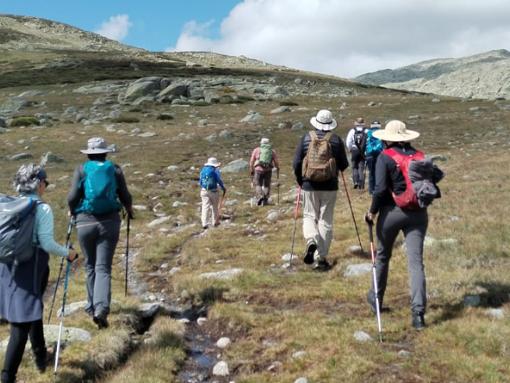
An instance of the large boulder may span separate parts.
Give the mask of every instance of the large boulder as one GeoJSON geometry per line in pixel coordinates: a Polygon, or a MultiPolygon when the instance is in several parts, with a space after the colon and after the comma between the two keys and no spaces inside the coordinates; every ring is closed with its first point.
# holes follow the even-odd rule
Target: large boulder
{"type": "Polygon", "coordinates": [[[131,83],[124,94],[119,95],[119,101],[130,102],[142,97],[154,95],[155,93],[159,93],[162,88],[162,85],[168,86],[169,80],[164,78],[158,77],[146,77],[137,80],[131,83]]]}
{"type": "Polygon", "coordinates": [[[248,162],[242,159],[237,159],[227,164],[222,170],[223,173],[236,173],[248,170],[249,164],[248,162]]]}
{"type": "Polygon", "coordinates": [[[178,83],[171,84],[166,87],[158,94],[158,98],[169,97],[182,97],[180,96],[187,97],[188,95],[188,91],[189,87],[188,83],[180,82],[178,83]]]}
{"type": "Polygon", "coordinates": [[[31,102],[21,97],[12,97],[8,99],[4,102],[4,103],[0,105],[0,114],[12,114],[16,113],[23,108],[31,105],[31,102]]]}

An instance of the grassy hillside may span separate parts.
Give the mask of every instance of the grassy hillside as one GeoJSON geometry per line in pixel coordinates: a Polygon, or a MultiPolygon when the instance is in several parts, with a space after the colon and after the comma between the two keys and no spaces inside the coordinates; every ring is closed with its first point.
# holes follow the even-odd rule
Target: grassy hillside
{"type": "MultiPolygon", "coordinates": [[[[197,333],[209,341],[205,354],[228,363],[231,376],[196,380],[226,382],[292,382],[303,376],[314,382],[509,382],[510,297],[509,254],[510,226],[505,214],[510,201],[507,165],[509,161],[510,115],[495,102],[446,99],[434,103],[431,96],[352,86],[356,96],[293,96],[274,100],[186,107],[157,103],[122,107],[137,122],[69,123],[62,118],[42,127],[13,127],[0,135],[3,157],[30,152],[36,160],[48,150],[65,160],[47,165],[53,188],[45,197],[55,211],[57,237],[63,241],[67,218],[65,198],[74,167],[85,159],[79,152],[90,136],[102,136],[120,150],[111,157],[123,168],[136,204],[145,206],[133,220],[131,241],[137,277],[147,284],[147,291],[175,305],[189,307],[209,319],[201,326],[180,323],[163,315],[148,329],[142,329],[136,308],[144,294],[132,292],[129,298],[123,298],[124,227],[114,263],[114,304],[110,328],[99,333],[83,313],[66,318],[66,324],[91,330],[94,339],[89,343],[77,343],[64,350],[59,382],[99,381],[104,382],[177,382],[180,370],[190,366],[190,337],[197,333]],[[425,255],[429,299],[428,328],[419,334],[410,327],[407,264],[402,246],[395,247],[385,304],[392,310],[383,314],[384,343],[378,344],[376,323],[364,299],[372,276],[344,277],[346,266],[370,261],[349,254],[348,247],[358,244],[342,184],[335,211],[334,239],[330,254],[335,266],[329,273],[317,273],[306,268],[299,257],[304,248],[299,218],[292,271],[282,267],[282,255],[290,252],[293,225],[294,181],[290,163],[299,138],[307,131],[309,118],[322,108],[331,108],[340,123],[337,132],[344,138],[354,118],[362,115],[367,120],[408,119],[409,127],[422,133],[415,145],[428,153],[442,155],[447,160],[439,164],[447,175],[440,185],[444,196],[430,208],[429,237],[425,255]],[[223,174],[229,191],[222,226],[200,234],[198,172],[208,156],[215,155],[224,164],[239,158],[247,159],[262,136],[270,137],[281,159],[280,204],[258,209],[247,203],[253,194],[247,173],[223,174]],[[239,267],[244,272],[230,280],[220,281],[201,278],[199,274],[239,267]],[[239,122],[251,109],[262,114],[262,121],[253,125],[239,122]],[[282,101],[294,103],[289,113],[270,114],[282,101]],[[147,226],[159,213],[170,217],[168,221],[155,227],[147,226]],[[358,342],[353,335],[357,330],[368,333],[375,341],[358,342]],[[233,341],[224,351],[213,344],[224,335],[233,341]],[[465,306],[465,298],[474,295],[481,300],[476,307],[465,306]],[[273,223],[266,219],[269,211],[278,211],[279,218],[273,223]],[[163,121],[157,118],[164,112],[172,112],[173,120],[163,121]],[[504,309],[501,320],[491,315],[495,307],[504,309]],[[292,131],[290,124],[302,121],[306,128],[292,131]],[[151,137],[139,137],[140,132],[156,133],[151,137]],[[217,134],[210,142],[204,138],[217,134]]],[[[204,69],[193,72],[176,66],[148,64],[138,72],[109,71],[98,58],[62,71],[13,71],[0,78],[0,103],[27,90],[41,90],[43,94],[27,98],[35,102],[18,114],[54,113],[59,117],[67,107],[90,108],[99,95],[78,94],[72,91],[92,80],[154,75],[199,77],[204,69]]],[[[368,234],[361,218],[371,202],[367,194],[353,190],[347,183],[364,246],[368,250],[368,234]]],[[[290,85],[299,74],[218,70],[221,75],[275,77],[281,86],[290,85]]],[[[39,376],[27,355],[18,376],[23,381],[40,383],[54,381],[51,372],[39,376]]],[[[23,161],[4,160],[0,180],[0,191],[9,191],[11,177],[23,161]]],[[[79,269],[71,281],[70,302],[85,299],[83,269],[79,269]]],[[[328,89],[335,81],[317,77],[315,87],[328,89]]],[[[0,325],[0,339],[5,337],[9,327],[0,325]]],[[[51,279],[56,279],[57,263],[52,265],[51,279]]]]}

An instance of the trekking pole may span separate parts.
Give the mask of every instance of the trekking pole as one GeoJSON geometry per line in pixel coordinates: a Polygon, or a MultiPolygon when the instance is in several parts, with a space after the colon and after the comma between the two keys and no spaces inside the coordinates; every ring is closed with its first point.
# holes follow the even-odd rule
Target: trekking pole
{"type": "Polygon", "coordinates": [[[127,228],[126,239],[125,260],[125,287],[124,291],[125,293],[125,297],[127,297],[128,293],[128,280],[129,260],[129,245],[130,225],[130,217],[128,212],[127,217],[127,228]]]}
{"type": "Polygon", "coordinates": [[[362,253],[364,253],[364,252],[360,237],[359,232],[356,221],[351,202],[347,187],[347,186],[343,172],[340,172],[341,174],[347,198],[351,213],[356,232],[358,240],[362,253]]]}
{"type": "Polygon", "coordinates": [[[365,215],[365,219],[367,223],[368,227],[369,234],[371,255],[372,261],[372,269],[374,292],[375,296],[377,321],[379,337],[380,342],[382,343],[382,332],[381,313],[381,309],[379,301],[378,292],[378,287],[377,282],[375,260],[375,254],[373,236],[373,221],[368,219],[365,215]]]}
{"type": "MultiPolygon", "coordinates": [[[[59,271],[56,283],[49,314],[48,319],[48,325],[50,322],[55,302],[57,292],[60,281],[64,263],[65,259],[65,257],[64,256],[61,260],[59,271]]],[[[74,216],[71,215],[68,225],[66,238],[65,247],[69,249],[70,247],[70,239],[72,231],[73,225],[74,227],[75,221],[74,216]]]]}
{"type": "Polygon", "coordinates": [[[279,205],[280,193],[280,186],[279,179],[279,175],[278,173],[277,180],[277,205],[279,205]]]}
{"type": "Polygon", "coordinates": [[[300,201],[301,195],[301,188],[302,187],[298,186],[297,191],[295,207],[294,214],[294,223],[292,239],[291,252],[289,263],[289,269],[292,268],[293,253],[294,249],[295,242],[296,226],[299,210],[300,201]]]}
{"type": "Polygon", "coordinates": [[[60,352],[61,345],[61,341],[65,312],[65,308],[68,288],[69,278],[71,267],[72,261],[67,260],[64,282],[64,288],[62,304],[61,315],[61,319],[59,327],[55,356],[54,373],[56,376],[58,367],[60,352]]]}

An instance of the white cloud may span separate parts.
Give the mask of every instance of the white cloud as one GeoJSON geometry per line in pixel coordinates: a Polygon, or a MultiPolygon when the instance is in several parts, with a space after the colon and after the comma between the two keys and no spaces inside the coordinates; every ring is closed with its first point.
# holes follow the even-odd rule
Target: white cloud
{"type": "Polygon", "coordinates": [[[385,68],[393,68],[432,58],[464,56],[494,49],[510,48],[510,25],[507,19],[510,12],[510,3],[506,0],[450,0],[446,1],[426,0],[417,1],[397,0],[244,0],[234,8],[221,23],[219,39],[210,37],[211,23],[202,24],[192,21],[186,24],[172,50],[182,51],[197,50],[247,56],[273,63],[302,69],[348,77],[385,68]]]}
{"type": "Polygon", "coordinates": [[[100,28],[95,32],[103,36],[113,40],[122,41],[128,34],[130,28],[133,24],[129,21],[129,16],[125,14],[118,15],[112,16],[107,21],[103,22],[100,28]]]}

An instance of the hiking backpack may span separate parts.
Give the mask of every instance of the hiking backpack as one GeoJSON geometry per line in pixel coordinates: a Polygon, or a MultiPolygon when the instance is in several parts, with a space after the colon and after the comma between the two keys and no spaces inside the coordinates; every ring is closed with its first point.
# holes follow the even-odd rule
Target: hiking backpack
{"type": "Polygon", "coordinates": [[[311,139],[307,153],[303,161],[302,172],[303,177],[311,181],[318,182],[324,182],[336,177],[337,173],[336,162],[333,156],[330,140],[332,136],[332,132],[328,132],[323,138],[318,138],[316,131],[309,132],[311,139]]]}
{"type": "Polygon", "coordinates": [[[354,128],[354,143],[359,150],[362,150],[364,142],[365,134],[364,128],[362,129],[360,129],[354,128]]]}
{"type": "Polygon", "coordinates": [[[206,190],[216,190],[217,188],[217,182],[215,173],[216,169],[212,166],[206,166],[202,169],[201,174],[201,178],[200,183],[202,188],[206,190]]]}
{"type": "Polygon", "coordinates": [[[393,148],[384,149],[383,153],[387,155],[395,161],[398,169],[401,171],[406,183],[406,187],[405,191],[398,195],[392,192],[393,198],[397,206],[403,209],[413,210],[426,207],[432,203],[433,199],[440,198],[441,194],[439,189],[436,184],[443,178],[444,174],[437,166],[433,165],[431,160],[426,160],[423,152],[417,151],[412,155],[401,154],[393,148]]]}
{"type": "Polygon", "coordinates": [[[30,260],[35,253],[35,246],[33,242],[33,233],[34,229],[36,208],[39,203],[37,200],[27,197],[13,197],[0,194],[0,262],[9,265],[13,265],[15,267],[19,264],[30,260]]]}
{"type": "Polygon", "coordinates": [[[273,155],[272,154],[272,148],[271,144],[261,144],[260,146],[260,150],[259,157],[256,163],[256,165],[260,165],[264,168],[269,168],[271,167],[273,155]]]}
{"type": "Polygon", "coordinates": [[[82,182],[84,193],[84,198],[77,211],[78,212],[84,212],[95,215],[107,214],[116,211],[120,210],[120,204],[117,197],[117,185],[115,165],[110,161],[91,161],[86,161],[82,168],[83,173],[82,182]]]}
{"type": "Polygon", "coordinates": [[[366,133],[365,155],[366,156],[375,156],[379,154],[379,153],[383,151],[383,145],[382,140],[381,140],[372,135],[376,129],[369,129],[366,133]]]}

